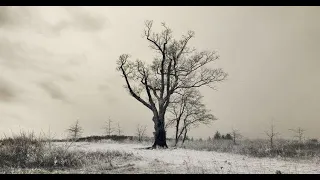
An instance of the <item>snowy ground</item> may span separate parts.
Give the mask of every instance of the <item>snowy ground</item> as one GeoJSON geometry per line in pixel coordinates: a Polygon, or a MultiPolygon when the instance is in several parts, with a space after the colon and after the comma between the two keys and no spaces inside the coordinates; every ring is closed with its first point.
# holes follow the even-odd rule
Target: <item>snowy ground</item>
{"type": "Polygon", "coordinates": [[[137,158],[126,163],[128,168],[110,172],[113,173],[213,173],[228,174],[232,173],[261,174],[274,174],[278,169],[284,174],[290,173],[297,174],[301,173],[306,174],[320,174],[320,166],[319,161],[304,161],[282,160],[274,158],[254,158],[241,155],[225,153],[179,149],[153,150],[141,149],[147,146],[137,144],[121,144],[112,142],[94,143],[79,142],[72,145],[71,149],[91,151],[97,151],[116,150],[131,153],[133,153],[137,158]]]}

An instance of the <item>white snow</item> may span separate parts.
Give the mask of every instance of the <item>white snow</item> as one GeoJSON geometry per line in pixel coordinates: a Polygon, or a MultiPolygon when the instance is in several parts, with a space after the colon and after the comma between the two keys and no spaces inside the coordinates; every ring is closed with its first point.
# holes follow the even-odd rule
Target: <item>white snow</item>
{"type": "Polygon", "coordinates": [[[227,173],[256,174],[274,174],[278,169],[284,174],[290,173],[297,174],[301,173],[306,174],[320,174],[320,167],[319,162],[307,161],[282,160],[275,158],[255,158],[236,154],[212,152],[213,151],[201,151],[182,149],[159,149],[153,150],[141,149],[147,147],[139,144],[122,144],[110,142],[96,143],[79,142],[74,144],[70,149],[76,149],[90,151],[98,151],[115,150],[132,153],[140,159],[129,163],[134,163],[135,167],[141,171],[138,173],[216,173],[223,174],[227,173]]]}

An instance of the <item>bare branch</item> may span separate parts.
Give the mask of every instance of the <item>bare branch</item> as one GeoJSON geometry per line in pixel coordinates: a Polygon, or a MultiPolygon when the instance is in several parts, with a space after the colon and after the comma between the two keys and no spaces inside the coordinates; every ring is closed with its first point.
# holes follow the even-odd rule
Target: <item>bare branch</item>
{"type": "Polygon", "coordinates": [[[79,121],[77,120],[74,125],[70,126],[67,130],[70,134],[72,138],[73,139],[75,140],[76,139],[80,137],[80,136],[83,132],[83,130],[81,126],[80,128],[79,121]]]}
{"type": "Polygon", "coordinates": [[[150,66],[139,60],[134,62],[129,60],[129,55],[125,54],[121,55],[118,61],[118,69],[125,80],[130,95],[152,111],[155,130],[157,132],[165,132],[164,129],[175,124],[176,128],[181,129],[182,121],[186,120],[184,124],[187,127],[181,132],[186,133],[190,131],[188,128],[197,126],[211,121],[216,119],[205,107],[200,101],[195,90],[206,85],[214,90],[216,83],[226,80],[228,74],[219,68],[214,68],[207,66],[219,58],[215,51],[202,51],[198,52],[195,48],[189,48],[189,41],[195,36],[194,32],[190,31],[179,39],[174,39],[170,28],[164,23],[162,23],[162,31],[157,33],[153,32],[153,21],[145,21],[144,37],[149,44],[151,49],[155,51],[156,55],[153,60],[150,66]],[[190,100],[179,101],[179,97],[186,97],[182,95],[190,89],[190,100]],[[165,121],[167,109],[171,116],[167,125],[165,121]],[[176,109],[172,109],[171,106],[176,106],[176,109]]]}
{"type": "Polygon", "coordinates": [[[129,56],[130,55],[125,54],[123,55],[121,55],[118,62],[121,62],[118,64],[120,64],[119,68],[121,71],[124,77],[128,88],[131,95],[136,99],[147,107],[152,110],[152,108],[150,104],[149,104],[145,101],[132,90],[134,89],[132,89],[128,79],[128,75],[125,69],[126,69],[125,66],[127,64],[127,60],[129,56]]]}

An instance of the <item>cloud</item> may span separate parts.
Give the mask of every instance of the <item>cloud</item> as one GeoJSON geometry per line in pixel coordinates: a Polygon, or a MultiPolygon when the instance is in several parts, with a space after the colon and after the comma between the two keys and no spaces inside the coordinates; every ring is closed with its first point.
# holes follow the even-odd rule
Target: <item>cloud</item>
{"type": "Polygon", "coordinates": [[[50,76],[53,78],[57,78],[69,82],[76,81],[72,75],[72,67],[78,68],[81,65],[87,61],[85,55],[54,53],[43,47],[39,47],[32,45],[30,45],[26,42],[21,42],[9,40],[10,39],[0,37],[0,66],[7,69],[21,72],[25,72],[38,75],[44,76],[50,76]]]}
{"type": "Polygon", "coordinates": [[[54,30],[59,32],[64,29],[70,28],[74,28],[75,30],[88,31],[99,31],[105,28],[106,26],[107,19],[104,17],[92,14],[78,7],[77,8],[71,7],[67,7],[66,9],[70,16],[70,19],[61,21],[52,27],[54,30]]]}
{"type": "Polygon", "coordinates": [[[110,104],[114,104],[118,102],[119,100],[117,96],[116,98],[117,93],[116,93],[114,88],[111,86],[107,84],[99,84],[97,88],[99,92],[99,95],[101,92],[101,95],[106,102],[110,104]]]}
{"type": "Polygon", "coordinates": [[[4,28],[4,27],[8,28],[12,28],[17,26],[21,26],[25,25],[29,22],[28,19],[31,18],[31,11],[24,7],[11,7],[1,6],[0,9],[0,28],[4,28]]]}
{"type": "Polygon", "coordinates": [[[68,82],[72,82],[76,80],[71,76],[67,74],[62,74],[61,73],[60,78],[68,82]]]}
{"type": "Polygon", "coordinates": [[[26,69],[26,68],[34,70],[38,70],[40,69],[36,64],[34,59],[30,57],[30,48],[24,43],[10,41],[9,39],[0,37],[0,65],[6,66],[7,67],[16,69],[17,68],[26,69]]]}
{"type": "Polygon", "coordinates": [[[111,96],[106,96],[106,99],[108,103],[113,104],[117,103],[119,101],[118,98],[111,96]]]}
{"type": "Polygon", "coordinates": [[[106,84],[101,84],[103,85],[99,85],[98,88],[99,91],[105,92],[111,88],[106,84]]]}
{"type": "Polygon", "coordinates": [[[11,20],[10,22],[9,10],[7,8],[9,7],[2,7],[4,6],[0,7],[0,27],[5,25],[10,24],[11,20]]]}
{"type": "Polygon", "coordinates": [[[12,84],[7,81],[3,80],[5,79],[0,78],[0,102],[11,102],[16,100],[19,92],[18,93],[18,89],[12,84]]]}
{"type": "Polygon", "coordinates": [[[107,18],[98,15],[92,14],[80,7],[48,7],[44,8],[40,7],[0,7],[0,28],[27,28],[43,34],[58,35],[60,34],[62,30],[71,29],[79,31],[90,32],[94,32],[102,30],[106,27],[107,18]],[[52,18],[54,20],[52,23],[52,18]],[[51,14],[55,14],[54,16],[51,14]]]}
{"type": "Polygon", "coordinates": [[[65,102],[69,102],[67,97],[60,88],[60,87],[55,84],[51,82],[42,82],[38,84],[41,88],[49,94],[52,99],[60,100],[65,102]]]}
{"type": "Polygon", "coordinates": [[[8,112],[4,111],[2,112],[0,111],[1,112],[2,120],[8,120],[12,122],[13,121],[20,123],[22,119],[20,115],[12,112],[8,112]]]}
{"type": "Polygon", "coordinates": [[[54,67],[62,67],[59,63],[55,61],[49,61],[52,59],[67,59],[67,57],[57,54],[47,52],[44,48],[34,48],[34,46],[30,45],[26,42],[19,42],[10,40],[6,38],[0,37],[0,66],[10,69],[25,71],[32,71],[33,73],[54,74],[54,67]]]}
{"type": "Polygon", "coordinates": [[[87,56],[84,54],[81,55],[81,54],[77,55],[76,55],[68,60],[67,59],[67,64],[73,66],[78,66],[87,62],[87,56]]]}

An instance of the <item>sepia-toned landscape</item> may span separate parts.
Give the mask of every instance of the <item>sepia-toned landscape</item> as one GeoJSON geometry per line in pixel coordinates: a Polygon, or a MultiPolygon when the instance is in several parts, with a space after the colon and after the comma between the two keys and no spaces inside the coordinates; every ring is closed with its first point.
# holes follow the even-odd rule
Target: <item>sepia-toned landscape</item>
{"type": "Polygon", "coordinates": [[[241,6],[175,7],[102,6],[35,7],[0,6],[0,174],[206,174],[320,174],[320,116],[319,112],[320,90],[320,59],[319,48],[320,14],[319,7],[241,6]]]}

